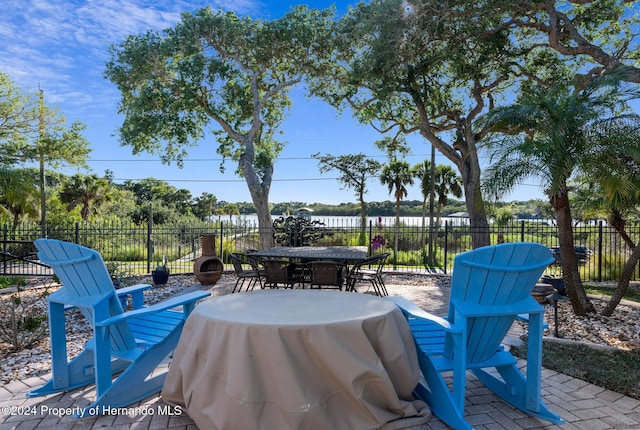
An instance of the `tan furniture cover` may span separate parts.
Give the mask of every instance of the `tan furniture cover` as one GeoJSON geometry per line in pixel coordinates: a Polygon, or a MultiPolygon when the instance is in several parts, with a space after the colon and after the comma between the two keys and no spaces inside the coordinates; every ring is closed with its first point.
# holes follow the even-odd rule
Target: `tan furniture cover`
{"type": "Polygon", "coordinates": [[[187,321],[161,394],[165,401],[183,406],[200,429],[205,430],[285,430],[289,429],[314,430],[398,429],[425,423],[430,413],[426,404],[414,398],[411,393],[419,381],[420,374],[414,342],[408,324],[400,311],[393,303],[374,296],[335,291],[283,290],[261,290],[213,298],[198,305],[187,321]]]}

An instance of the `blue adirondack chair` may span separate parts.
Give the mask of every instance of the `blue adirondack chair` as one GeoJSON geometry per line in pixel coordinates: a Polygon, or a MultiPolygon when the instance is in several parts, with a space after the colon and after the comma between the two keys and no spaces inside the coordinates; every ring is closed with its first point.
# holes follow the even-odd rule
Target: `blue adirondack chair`
{"type": "Polygon", "coordinates": [[[546,407],[540,397],[542,349],[543,309],[529,294],[547,266],[554,261],[549,248],[535,243],[513,243],[483,247],[458,255],[454,261],[448,316],[443,318],[427,313],[409,300],[399,297],[389,297],[403,312],[409,323],[417,346],[419,363],[426,383],[421,382],[416,389],[416,395],[427,403],[435,416],[456,429],[472,429],[464,417],[466,370],[471,370],[490,390],[515,407],[532,416],[558,424],[565,422],[546,407]],[[501,343],[518,314],[529,314],[526,378],[518,369],[516,358],[502,347],[501,343]],[[441,372],[451,372],[452,381],[450,388],[441,372]]]}
{"type": "Polygon", "coordinates": [[[96,400],[77,415],[98,414],[108,408],[124,407],[160,392],[166,376],[166,371],[148,378],[177,345],[185,321],[197,301],[211,294],[203,291],[181,295],[147,307],[143,303],[143,292],[150,285],[140,285],[116,290],[100,254],[94,250],[70,243],[51,239],[36,239],[39,259],[52,267],[63,286],[47,298],[52,358],[52,377],[46,384],[30,392],[27,397],[41,396],[66,391],[96,383],[96,400]],[[85,345],[84,350],[71,361],[67,360],[65,324],[65,310],[78,308],[93,327],[93,338],[85,345]],[[124,312],[122,303],[127,303],[131,297],[132,310],[124,312]]]}

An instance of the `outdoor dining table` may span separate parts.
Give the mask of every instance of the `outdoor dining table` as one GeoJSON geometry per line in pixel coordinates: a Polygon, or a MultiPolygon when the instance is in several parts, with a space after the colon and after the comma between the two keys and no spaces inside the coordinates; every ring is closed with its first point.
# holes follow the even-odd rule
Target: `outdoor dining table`
{"type": "Polygon", "coordinates": [[[414,342],[408,325],[400,310],[391,302],[375,296],[327,291],[261,290],[217,297],[199,304],[188,319],[177,347],[162,392],[163,399],[169,403],[181,405],[200,429],[303,429],[307,430],[344,429],[400,429],[425,423],[430,414],[428,406],[411,395],[420,378],[414,342]]]}
{"type": "Polygon", "coordinates": [[[299,247],[279,246],[259,251],[250,252],[250,255],[262,258],[281,258],[305,260],[330,260],[351,263],[363,260],[367,257],[367,246],[303,246],[299,247]]]}

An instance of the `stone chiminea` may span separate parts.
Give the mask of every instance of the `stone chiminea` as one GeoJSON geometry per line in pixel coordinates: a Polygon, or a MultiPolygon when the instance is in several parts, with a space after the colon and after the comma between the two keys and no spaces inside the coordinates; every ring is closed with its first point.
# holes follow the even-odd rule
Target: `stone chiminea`
{"type": "Polygon", "coordinates": [[[202,256],[197,259],[194,264],[194,275],[202,285],[213,285],[221,278],[224,268],[222,260],[216,256],[216,234],[202,234],[202,256]]]}

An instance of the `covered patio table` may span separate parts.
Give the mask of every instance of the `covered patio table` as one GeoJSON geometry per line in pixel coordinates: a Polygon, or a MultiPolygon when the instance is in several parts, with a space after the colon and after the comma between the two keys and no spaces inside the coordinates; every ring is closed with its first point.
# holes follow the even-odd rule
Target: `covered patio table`
{"type": "Polygon", "coordinates": [[[183,406],[188,414],[201,429],[280,429],[324,430],[329,429],[398,429],[419,425],[425,422],[430,414],[427,405],[414,398],[412,392],[421,377],[413,339],[408,325],[400,310],[390,301],[370,295],[345,294],[332,291],[263,290],[218,297],[201,303],[188,318],[161,393],[165,401],[183,406]]]}

